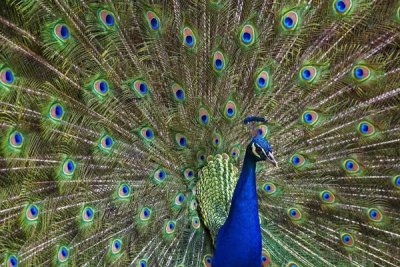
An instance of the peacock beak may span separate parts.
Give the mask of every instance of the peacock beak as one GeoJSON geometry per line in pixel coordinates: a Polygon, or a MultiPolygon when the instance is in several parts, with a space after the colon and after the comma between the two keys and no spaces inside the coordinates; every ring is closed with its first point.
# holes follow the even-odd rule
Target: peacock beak
{"type": "Polygon", "coordinates": [[[278,164],[273,155],[272,152],[268,152],[267,157],[267,161],[271,162],[275,167],[278,167],[278,164]]]}

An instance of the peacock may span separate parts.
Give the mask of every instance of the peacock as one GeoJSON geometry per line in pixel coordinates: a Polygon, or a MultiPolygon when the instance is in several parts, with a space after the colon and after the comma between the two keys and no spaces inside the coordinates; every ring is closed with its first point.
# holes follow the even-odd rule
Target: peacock
{"type": "Polygon", "coordinates": [[[202,267],[400,266],[400,2],[395,0],[88,0],[0,0],[0,266],[65,266],[202,267]]]}

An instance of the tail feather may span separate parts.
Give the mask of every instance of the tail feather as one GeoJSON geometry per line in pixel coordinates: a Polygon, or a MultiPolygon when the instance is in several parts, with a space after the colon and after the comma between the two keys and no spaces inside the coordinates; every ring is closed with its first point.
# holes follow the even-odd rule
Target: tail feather
{"type": "Polygon", "coordinates": [[[214,250],[213,239],[226,216],[246,143],[255,133],[267,136],[274,149],[279,168],[269,168],[260,164],[257,170],[260,223],[263,236],[263,267],[272,264],[291,266],[396,266],[400,264],[399,207],[399,81],[399,3],[360,0],[326,1],[178,1],[107,1],[103,3],[80,1],[17,1],[5,0],[0,11],[0,254],[7,266],[16,266],[15,262],[28,266],[68,265],[143,266],[208,266],[214,250]],[[268,122],[258,122],[250,132],[241,122],[249,115],[268,117],[268,122]],[[206,160],[209,155],[224,163],[225,168],[212,173],[214,165],[206,160]]]}

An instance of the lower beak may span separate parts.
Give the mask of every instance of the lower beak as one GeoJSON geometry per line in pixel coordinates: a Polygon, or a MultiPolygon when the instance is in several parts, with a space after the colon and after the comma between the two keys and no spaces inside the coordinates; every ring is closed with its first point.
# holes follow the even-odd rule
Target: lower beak
{"type": "Polygon", "coordinates": [[[272,152],[269,152],[267,156],[267,160],[272,163],[275,167],[278,167],[278,164],[273,155],[272,152]]]}

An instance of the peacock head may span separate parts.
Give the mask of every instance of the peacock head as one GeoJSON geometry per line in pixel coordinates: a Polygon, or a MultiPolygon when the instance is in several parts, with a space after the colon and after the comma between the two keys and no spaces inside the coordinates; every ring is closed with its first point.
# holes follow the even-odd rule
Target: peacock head
{"type": "MultiPolygon", "coordinates": [[[[247,152],[251,154],[256,162],[261,161],[267,161],[274,165],[277,168],[278,164],[274,157],[272,148],[269,143],[265,136],[258,134],[256,134],[252,139],[250,143],[247,147],[247,152]]],[[[264,118],[257,117],[253,116],[249,116],[244,120],[244,124],[247,124],[251,122],[266,122],[268,121],[264,118]]]]}

